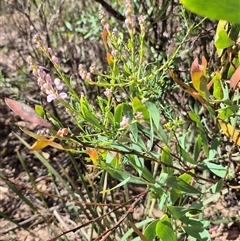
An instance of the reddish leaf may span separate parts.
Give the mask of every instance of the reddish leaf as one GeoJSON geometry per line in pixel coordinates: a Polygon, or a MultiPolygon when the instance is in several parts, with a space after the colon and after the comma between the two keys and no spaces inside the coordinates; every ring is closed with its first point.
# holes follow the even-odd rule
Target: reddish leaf
{"type": "Polygon", "coordinates": [[[102,34],[102,38],[104,45],[107,51],[108,48],[107,46],[108,38],[108,30],[104,27],[102,34]]]}
{"type": "Polygon", "coordinates": [[[196,57],[191,66],[191,77],[194,88],[202,95],[204,99],[208,99],[210,94],[209,93],[207,86],[208,82],[207,83],[206,72],[207,62],[204,56],[202,56],[202,62],[200,65],[198,59],[196,57]]]}
{"type": "Polygon", "coordinates": [[[51,126],[50,123],[49,123],[39,116],[37,114],[33,109],[25,104],[19,102],[8,98],[5,98],[5,102],[8,106],[14,113],[18,115],[23,119],[30,122],[34,123],[38,125],[46,127],[50,127],[51,126]]]}
{"type": "Polygon", "coordinates": [[[169,69],[169,74],[174,81],[187,93],[191,95],[192,97],[196,99],[202,103],[206,105],[210,105],[209,102],[206,101],[199,93],[195,91],[196,90],[192,88],[186,84],[180,79],[175,75],[173,71],[169,69]]]}
{"type": "Polygon", "coordinates": [[[202,56],[202,62],[200,65],[198,58],[197,59],[196,57],[191,66],[191,77],[193,84],[194,87],[198,92],[200,88],[200,80],[201,76],[205,76],[206,72],[207,62],[204,56],[202,56]]]}
{"type": "Polygon", "coordinates": [[[233,74],[230,80],[230,88],[234,90],[235,90],[236,87],[240,80],[240,64],[233,74]]]}

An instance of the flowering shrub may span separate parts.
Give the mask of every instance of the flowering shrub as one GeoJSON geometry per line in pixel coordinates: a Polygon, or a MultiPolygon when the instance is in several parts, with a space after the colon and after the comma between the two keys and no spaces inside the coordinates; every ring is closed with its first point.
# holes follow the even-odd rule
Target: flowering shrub
{"type": "MultiPolygon", "coordinates": [[[[171,47],[171,51],[161,63],[149,63],[148,58],[151,54],[147,48],[145,36],[148,24],[143,16],[135,17],[131,1],[125,1],[125,25],[128,35],[120,32],[109,24],[104,12],[100,13],[101,22],[103,26],[102,39],[106,52],[107,73],[92,65],[89,72],[83,64],[78,65],[79,76],[85,81],[88,88],[98,87],[100,92],[93,104],[88,97],[74,89],[74,79],[67,78],[61,69],[61,59],[54,55],[52,49],[45,45],[37,34],[34,39],[40,51],[50,60],[56,71],[55,79],[43,70],[44,68],[35,64],[33,59],[29,58],[29,65],[41,90],[46,96],[47,102],[54,101],[65,108],[66,112],[74,127],[69,127],[43,108],[39,107],[36,111],[40,116],[44,116],[52,124],[48,132],[40,132],[36,134],[27,130],[23,131],[38,140],[29,149],[33,151],[40,150],[48,146],[72,153],[86,153],[96,170],[104,171],[119,181],[114,187],[106,186],[103,190],[99,190],[103,195],[123,186],[127,191],[129,183],[136,185],[142,184],[147,189],[140,193],[132,204],[133,209],[140,202],[142,197],[147,196],[148,201],[147,212],[141,232],[132,224],[132,231],[123,235],[122,240],[127,240],[134,230],[142,240],[153,240],[157,237],[164,241],[170,241],[190,237],[196,240],[210,240],[210,236],[207,230],[210,226],[210,221],[203,218],[204,206],[210,202],[205,195],[214,194],[226,190],[225,180],[233,176],[228,166],[213,162],[223,157],[218,148],[221,144],[220,133],[216,134],[211,131],[210,122],[199,116],[201,104],[205,109],[209,119],[219,124],[220,128],[228,137],[232,139],[235,145],[239,145],[239,134],[227,120],[238,113],[238,107],[234,107],[236,100],[231,98],[227,85],[222,83],[222,75],[218,72],[214,72],[211,81],[207,71],[208,62],[203,56],[200,63],[196,58],[192,63],[190,71],[192,86],[187,84],[176,76],[173,66],[175,58],[191,33],[201,22],[190,26],[178,47],[171,47]],[[175,115],[164,106],[164,100],[160,98],[163,91],[162,86],[170,79],[195,99],[196,104],[188,114],[191,125],[188,130],[183,128],[185,121],[180,115],[175,115]],[[155,220],[148,217],[155,202],[157,206],[163,213],[161,217],[155,220]],[[218,176],[218,180],[211,180],[202,175],[205,171],[212,175],[218,176]],[[200,168],[202,174],[198,174],[200,168]]],[[[239,54],[232,54],[232,59],[236,66],[231,72],[233,76],[239,73],[239,54]]],[[[109,232],[101,234],[107,237],[124,222],[125,215],[114,227],[109,227],[109,232]]],[[[236,87],[239,81],[230,76],[230,85],[236,87]]],[[[126,212],[126,216],[132,212],[130,207],[126,212]]],[[[235,38],[230,47],[234,47],[235,38]]],[[[125,192],[126,198],[130,194],[125,192]]]]}

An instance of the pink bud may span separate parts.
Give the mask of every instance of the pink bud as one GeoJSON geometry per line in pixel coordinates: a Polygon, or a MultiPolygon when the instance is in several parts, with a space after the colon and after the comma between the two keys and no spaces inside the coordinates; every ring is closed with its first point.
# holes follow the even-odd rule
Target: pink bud
{"type": "Polygon", "coordinates": [[[49,47],[48,46],[47,50],[50,55],[52,55],[52,53],[53,53],[51,48],[49,47]]]}
{"type": "Polygon", "coordinates": [[[52,84],[52,79],[50,75],[48,74],[46,74],[45,78],[48,83],[51,84],[52,84]]]}
{"type": "Polygon", "coordinates": [[[56,78],[55,80],[54,78],[54,83],[56,87],[58,90],[62,90],[63,88],[63,84],[62,84],[60,79],[56,78]]]}
{"type": "Polygon", "coordinates": [[[59,62],[59,61],[58,57],[57,57],[53,55],[52,57],[52,61],[56,64],[60,63],[59,62]]]}
{"type": "Polygon", "coordinates": [[[38,77],[37,82],[39,86],[42,86],[44,84],[44,80],[40,77],[38,77]]]}
{"type": "Polygon", "coordinates": [[[130,119],[125,116],[123,116],[122,121],[120,123],[120,127],[122,128],[126,127],[129,123],[130,120],[128,120],[130,119]]]}

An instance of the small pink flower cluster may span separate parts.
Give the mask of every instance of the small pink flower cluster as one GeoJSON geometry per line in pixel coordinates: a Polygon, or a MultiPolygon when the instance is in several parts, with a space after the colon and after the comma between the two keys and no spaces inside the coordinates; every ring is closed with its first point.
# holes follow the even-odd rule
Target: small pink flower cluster
{"type": "Polygon", "coordinates": [[[111,89],[107,88],[106,89],[104,92],[104,95],[107,97],[111,97],[112,96],[112,92],[111,89]]]}
{"type": "Polygon", "coordinates": [[[38,84],[41,88],[42,91],[47,94],[47,102],[51,102],[51,101],[59,98],[64,99],[68,96],[67,95],[65,92],[58,93],[58,90],[62,90],[63,88],[63,84],[62,84],[60,79],[56,78],[53,82],[51,76],[44,71],[42,67],[39,67],[37,73],[38,81],[37,79],[38,84]],[[54,82],[54,86],[53,84],[54,82]]]}
{"type": "Polygon", "coordinates": [[[50,132],[49,129],[42,129],[37,131],[37,135],[46,136],[48,136],[46,137],[50,136],[50,132]]]}
{"type": "Polygon", "coordinates": [[[140,24],[141,34],[143,34],[144,36],[145,32],[145,26],[146,28],[145,24],[146,25],[144,16],[142,15],[141,14],[138,18],[139,26],[140,24]]]}
{"type": "Polygon", "coordinates": [[[130,123],[130,119],[125,116],[123,116],[122,121],[120,123],[120,127],[122,128],[126,128],[130,123]]]}
{"type": "Polygon", "coordinates": [[[33,71],[33,75],[37,77],[37,82],[43,92],[47,94],[47,101],[50,102],[55,99],[62,98],[60,99],[64,99],[68,96],[67,95],[65,92],[61,92],[59,93],[58,91],[63,89],[63,84],[62,84],[60,79],[56,78],[53,82],[51,76],[44,71],[43,67],[39,66],[38,67],[33,64],[31,57],[28,60],[29,63],[33,71]]]}
{"type": "Polygon", "coordinates": [[[78,68],[80,77],[84,80],[91,81],[92,81],[91,77],[91,73],[86,71],[86,70],[82,64],[79,64],[78,68]]]}
{"type": "Polygon", "coordinates": [[[101,23],[104,27],[107,23],[107,16],[105,12],[104,11],[100,11],[99,16],[101,20],[101,23]]]}
{"type": "Polygon", "coordinates": [[[125,4],[126,8],[125,15],[126,19],[125,20],[125,25],[127,26],[128,30],[134,34],[135,33],[136,23],[136,16],[134,14],[132,5],[130,0],[125,0],[125,4]]]}
{"type": "Polygon", "coordinates": [[[43,92],[47,94],[47,101],[50,102],[55,99],[62,98],[60,99],[65,99],[67,96],[68,95],[64,92],[58,93],[58,90],[62,90],[63,89],[63,85],[60,80],[61,79],[56,78],[53,82],[51,76],[44,71],[42,67],[38,67],[38,71],[33,74],[38,78],[37,82],[43,92]],[[53,84],[54,81],[54,86],[53,84]]]}

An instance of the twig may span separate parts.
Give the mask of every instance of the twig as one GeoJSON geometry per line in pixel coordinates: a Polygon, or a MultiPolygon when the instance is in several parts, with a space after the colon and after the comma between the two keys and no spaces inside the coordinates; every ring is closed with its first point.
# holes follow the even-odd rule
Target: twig
{"type": "MultiPolygon", "coordinates": [[[[127,206],[127,204],[131,202],[132,201],[137,198],[137,199],[130,207],[126,214],[120,219],[121,223],[129,213],[133,212],[134,208],[136,204],[142,197],[148,193],[148,190],[146,190],[142,193],[141,193],[134,197],[129,200],[123,204],[122,204],[117,207],[113,209],[107,213],[104,214],[99,217],[93,219],[74,228],[62,233],[62,234],[55,237],[47,241],[55,241],[59,238],[66,234],[71,232],[75,232],[80,229],[86,226],[87,226],[92,223],[104,218],[117,210],[127,206]]],[[[100,240],[98,239],[104,235],[108,235],[106,233],[112,230],[117,225],[114,225],[114,227],[110,229],[105,232],[94,241],[100,240]]],[[[110,235],[109,233],[108,237],[110,235]]],[[[107,239],[102,239],[105,240],[107,239]]]]}
{"type": "Polygon", "coordinates": [[[103,7],[108,12],[114,17],[122,22],[124,22],[125,18],[123,15],[114,9],[106,2],[102,0],[96,0],[94,1],[100,3],[103,7]]]}
{"type": "Polygon", "coordinates": [[[101,241],[106,241],[106,240],[111,234],[114,230],[115,229],[123,222],[128,215],[134,211],[135,207],[137,204],[147,192],[146,191],[142,193],[141,196],[140,196],[135,200],[127,211],[117,223],[109,229],[102,234],[97,238],[93,241],[97,241],[101,239],[99,238],[102,238],[101,241]]]}

